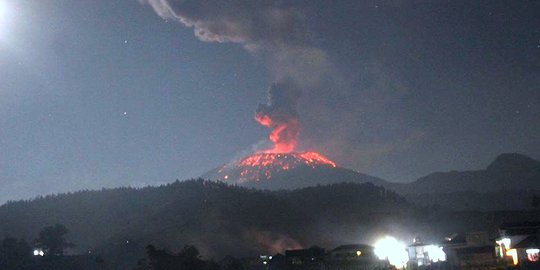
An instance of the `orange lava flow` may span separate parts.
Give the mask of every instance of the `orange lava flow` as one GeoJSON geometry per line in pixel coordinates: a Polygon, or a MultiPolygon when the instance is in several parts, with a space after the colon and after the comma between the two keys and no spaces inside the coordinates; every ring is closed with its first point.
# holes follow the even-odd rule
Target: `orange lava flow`
{"type": "Polygon", "coordinates": [[[327,164],[333,166],[331,167],[336,167],[336,163],[327,158],[319,153],[315,152],[302,152],[304,153],[299,153],[299,154],[302,158],[310,163],[327,164]]]}
{"type": "MultiPolygon", "coordinates": [[[[256,153],[241,160],[234,165],[238,174],[233,177],[242,182],[249,181],[267,180],[272,178],[272,174],[289,170],[302,166],[314,168],[322,166],[335,168],[337,164],[321,154],[314,152],[286,153],[273,153],[263,152],[261,153],[256,153]]],[[[222,180],[227,180],[232,177],[228,174],[231,172],[227,172],[220,170],[222,180]]]]}
{"type": "Polygon", "coordinates": [[[237,166],[241,167],[245,166],[254,167],[280,167],[285,170],[288,168],[295,167],[301,164],[304,164],[309,166],[318,165],[328,165],[332,167],[336,167],[336,163],[332,161],[320,154],[316,152],[303,152],[301,153],[257,153],[247,157],[240,161],[237,166]]]}

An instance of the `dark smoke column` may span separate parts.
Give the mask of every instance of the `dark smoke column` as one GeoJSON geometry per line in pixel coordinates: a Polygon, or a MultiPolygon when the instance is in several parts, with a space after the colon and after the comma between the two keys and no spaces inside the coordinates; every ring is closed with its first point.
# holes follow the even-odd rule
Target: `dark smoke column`
{"type": "Polygon", "coordinates": [[[300,96],[300,90],[289,80],[271,85],[268,92],[268,103],[259,105],[256,113],[255,118],[261,125],[266,126],[272,129],[269,138],[274,144],[274,148],[264,151],[267,153],[288,153],[293,151],[297,145],[297,140],[300,129],[299,117],[296,108],[297,101],[300,96]]]}

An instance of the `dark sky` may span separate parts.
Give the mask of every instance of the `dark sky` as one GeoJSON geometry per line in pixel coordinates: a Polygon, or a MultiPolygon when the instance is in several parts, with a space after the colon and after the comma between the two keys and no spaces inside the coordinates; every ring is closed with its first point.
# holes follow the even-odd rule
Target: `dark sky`
{"type": "Polygon", "coordinates": [[[267,138],[268,130],[253,120],[258,103],[265,103],[268,87],[273,83],[291,79],[302,90],[297,109],[301,124],[299,150],[316,150],[335,160],[338,164],[393,181],[410,181],[434,171],[481,169],[502,152],[518,152],[540,159],[540,1],[239,1],[111,0],[89,1],[50,0],[0,0],[0,202],[55,192],[127,185],[135,186],[154,185],[197,176],[212,168],[249,152],[267,138]]]}

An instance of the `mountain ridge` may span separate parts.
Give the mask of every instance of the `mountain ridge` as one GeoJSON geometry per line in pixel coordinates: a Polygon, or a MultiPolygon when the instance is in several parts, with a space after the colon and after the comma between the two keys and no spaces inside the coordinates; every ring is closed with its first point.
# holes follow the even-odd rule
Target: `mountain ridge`
{"type": "MultiPolygon", "coordinates": [[[[105,189],[98,191],[85,191],[44,197],[26,201],[11,202],[0,206],[0,238],[7,236],[32,239],[42,227],[58,223],[64,224],[72,232],[69,240],[76,244],[79,252],[91,250],[98,246],[105,247],[111,243],[138,242],[148,244],[154,242],[174,250],[186,244],[195,244],[208,254],[231,255],[220,253],[231,249],[241,254],[255,251],[267,253],[271,246],[281,244],[292,247],[298,247],[309,243],[308,239],[327,241],[333,240],[318,236],[319,224],[328,218],[356,224],[365,224],[364,229],[373,229],[375,223],[363,221],[364,215],[400,215],[414,209],[412,205],[395,193],[371,184],[337,184],[286,191],[266,191],[233,186],[224,183],[205,181],[200,179],[177,182],[162,186],[137,189],[130,188],[105,189]],[[223,241],[215,242],[217,235],[223,241]]],[[[332,224],[328,228],[342,225],[332,224]]],[[[281,248],[274,247],[275,251],[281,248]]]]}
{"type": "MultiPolygon", "coordinates": [[[[497,192],[501,190],[526,190],[531,189],[540,190],[540,162],[525,155],[514,153],[504,153],[499,155],[484,169],[461,171],[454,170],[445,172],[434,172],[419,178],[413,182],[405,183],[390,182],[375,176],[365,174],[339,166],[334,167],[324,166],[303,166],[283,171],[274,172],[271,179],[267,181],[255,181],[242,183],[238,185],[249,187],[274,190],[299,188],[316,185],[320,185],[343,182],[362,183],[369,182],[392,190],[400,194],[448,193],[461,192],[497,192]]],[[[224,181],[223,177],[218,172],[222,166],[205,173],[201,177],[207,179],[224,181]]]]}
{"type": "Polygon", "coordinates": [[[478,192],[482,193],[493,192],[497,192],[503,190],[540,190],[540,162],[528,156],[516,153],[504,153],[497,156],[485,169],[464,171],[434,172],[401,187],[401,190],[396,188],[388,187],[401,194],[443,193],[462,192],[478,192]]]}

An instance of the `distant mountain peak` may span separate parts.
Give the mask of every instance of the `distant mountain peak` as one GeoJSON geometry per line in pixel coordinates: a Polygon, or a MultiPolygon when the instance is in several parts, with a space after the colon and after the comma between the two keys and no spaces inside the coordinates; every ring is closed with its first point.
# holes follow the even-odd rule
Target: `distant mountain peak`
{"type": "Polygon", "coordinates": [[[445,172],[436,172],[420,178],[408,185],[398,186],[394,188],[398,193],[405,194],[447,194],[455,192],[478,192],[482,193],[491,192],[498,192],[502,190],[540,190],[540,161],[524,155],[515,153],[506,153],[497,156],[491,164],[484,170],[455,171],[445,172]]]}
{"type": "Polygon", "coordinates": [[[534,159],[525,155],[520,154],[516,153],[504,153],[495,158],[495,160],[488,166],[486,170],[490,172],[509,172],[532,171],[540,170],[540,161],[534,159]]]}

